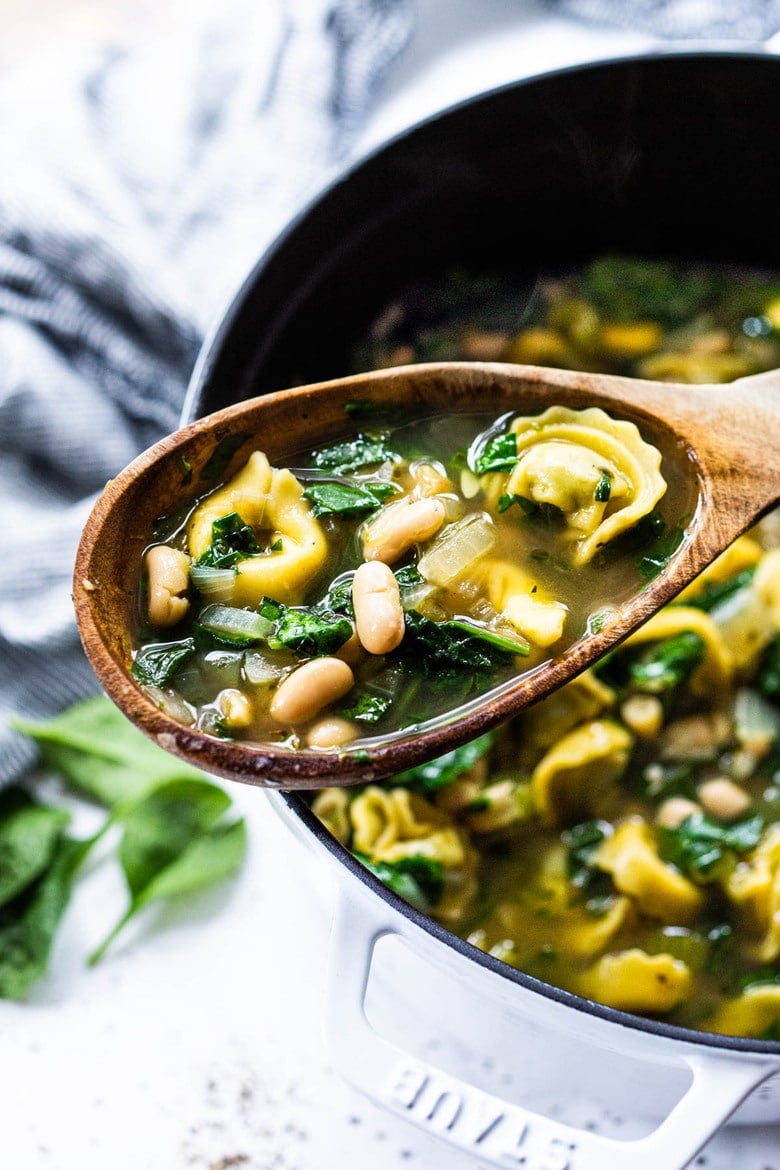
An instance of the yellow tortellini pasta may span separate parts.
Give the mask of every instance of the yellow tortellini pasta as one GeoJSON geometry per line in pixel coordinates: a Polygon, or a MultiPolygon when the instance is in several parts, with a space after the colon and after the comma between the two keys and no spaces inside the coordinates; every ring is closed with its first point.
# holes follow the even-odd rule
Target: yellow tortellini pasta
{"type": "Polygon", "coordinates": [[[596,864],[611,875],[617,889],[631,898],[645,915],[667,922],[684,923],[691,919],[701,904],[702,894],[696,886],[659,856],[650,827],[639,817],[632,817],[618,824],[613,834],[605,839],[596,856],[596,864]]]}
{"type": "Polygon", "coordinates": [[[544,756],[533,771],[531,782],[535,809],[546,824],[568,824],[575,820],[598,815],[611,803],[612,789],[626,767],[632,740],[628,731],[617,723],[607,720],[593,720],[564,735],[544,756]]]}
{"type": "Polygon", "coordinates": [[[626,951],[602,956],[595,965],[580,977],[580,993],[617,1010],[650,1014],[668,1012],[689,996],[692,981],[690,969],[685,963],[668,954],[649,955],[637,947],[626,951]]]}
{"type": "Polygon", "coordinates": [[[751,855],[739,863],[726,880],[725,887],[728,896],[746,918],[749,929],[754,933],[763,937],[753,947],[756,958],[762,962],[775,962],[780,956],[780,823],[770,827],[751,855]]]}
{"type": "Polygon", "coordinates": [[[236,511],[245,522],[257,530],[266,532],[269,551],[247,557],[236,564],[229,600],[239,606],[257,604],[266,595],[286,604],[296,604],[302,600],[314,576],[324,565],[327,553],[326,539],[321,526],[303,496],[303,487],[289,470],[272,468],[264,452],[255,452],[232,480],[205,499],[195,510],[188,525],[187,537],[190,554],[196,559],[206,551],[212,539],[212,523],[236,511]],[[278,551],[272,551],[275,544],[281,545],[278,551]]]}
{"type": "Polygon", "coordinates": [[[645,442],[634,424],[612,418],[598,407],[578,411],[554,405],[537,417],[516,418],[510,428],[516,434],[518,462],[510,474],[505,489],[508,495],[522,497],[540,505],[552,505],[563,513],[574,544],[573,559],[576,565],[591,561],[598,549],[629,529],[652,510],[666,491],[666,483],[660,471],[661,455],[657,448],[645,442]]]}

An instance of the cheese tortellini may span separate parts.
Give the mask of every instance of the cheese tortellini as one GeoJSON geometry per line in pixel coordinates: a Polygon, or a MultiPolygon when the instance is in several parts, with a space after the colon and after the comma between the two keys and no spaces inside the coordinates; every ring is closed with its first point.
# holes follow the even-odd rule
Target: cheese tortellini
{"type": "Polygon", "coordinates": [[[507,480],[506,494],[557,508],[563,515],[573,543],[574,564],[588,563],[599,549],[629,529],[650,512],[665,493],[667,485],[660,471],[661,455],[658,449],[643,440],[635,424],[614,419],[598,407],[578,411],[555,405],[537,417],[516,418],[510,426],[516,436],[518,461],[507,480]]]}

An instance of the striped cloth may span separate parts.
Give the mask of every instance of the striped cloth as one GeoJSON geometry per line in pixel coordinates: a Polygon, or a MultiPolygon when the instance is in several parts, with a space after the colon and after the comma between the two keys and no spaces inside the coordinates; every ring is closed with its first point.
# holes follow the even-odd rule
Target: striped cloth
{"type": "Polygon", "coordinates": [[[412,28],[411,0],[190,0],[186,20],[171,37],[141,45],[103,46],[81,56],[38,58],[0,88],[0,463],[0,785],[18,776],[34,759],[33,745],[7,727],[10,713],[42,717],[95,690],[96,683],[80,649],[69,596],[72,565],[79,534],[99,488],[140,450],[175,427],[188,377],[205,331],[258,252],[343,160],[389,67],[404,47],[412,28]]]}

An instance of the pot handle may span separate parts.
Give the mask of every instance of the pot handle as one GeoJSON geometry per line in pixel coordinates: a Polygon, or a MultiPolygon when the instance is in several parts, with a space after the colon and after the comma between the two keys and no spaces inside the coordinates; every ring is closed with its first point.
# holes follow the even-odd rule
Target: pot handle
{"type": "Polygon", "coordinates": [[[375,945],[383,937],[401,934],[389,921],[377,923],[362,898],[359,903],[341,889],[338,894],[331,937],[325,1008],[326,1042],[331,1063],[344,1079],[379,1104],[478,1159],[482,1166],[516,1167],[525,1170],[624,1170],[628,1164],[635,1170],[682,1170],[756,1086],[780,1070],[777,1061],[741,1058],[738,1062],[703,1051],[681,1056],[693,1075],[690,1087],[659,1126],[646,1137],[624,1142],[569,1126],[503,1100],[442,1071],[418,1057],[410,1055],[375,1031],[365,1014],[365,1001],[375,945]]]}

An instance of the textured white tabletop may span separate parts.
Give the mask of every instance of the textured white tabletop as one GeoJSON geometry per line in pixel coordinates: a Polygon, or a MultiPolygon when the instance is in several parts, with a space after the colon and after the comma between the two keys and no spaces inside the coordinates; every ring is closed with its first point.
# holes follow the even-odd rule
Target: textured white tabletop
{"type": "MultiPolygon", "coordinates": [[[[319,1026],[329,922],[311,895],[312,873],[261,792],[240,788],[234,793],[249,822],[251,849],[246,868],[229,887],[143,919],[95,970],[86,970],[83,958],[112,922],[124,896],[119,875],[107,864],[97,864],[80,886],[58,937],[50,974],[25,1005],[0,1004],[0,1168],[27,1170],[328,1170],[332,1167],[437,1170],[478,1170],[477,1165],[369,1104],[328,1069],[319,1026]]],[[[367,147],[420,116],[495,84],[552,67],[640,50],[649,42],[636,35],[575,26],[515,0],[420,0],[417,38],[385,94],[364,139],[367,147]]],[[[780,1170],[780,1128],[723,1130],[695,1163],[710,1170],[780,1170]]],[[[594,1117],[591,1124],[609,1130],[606,1118],[594,1117]]]]}

